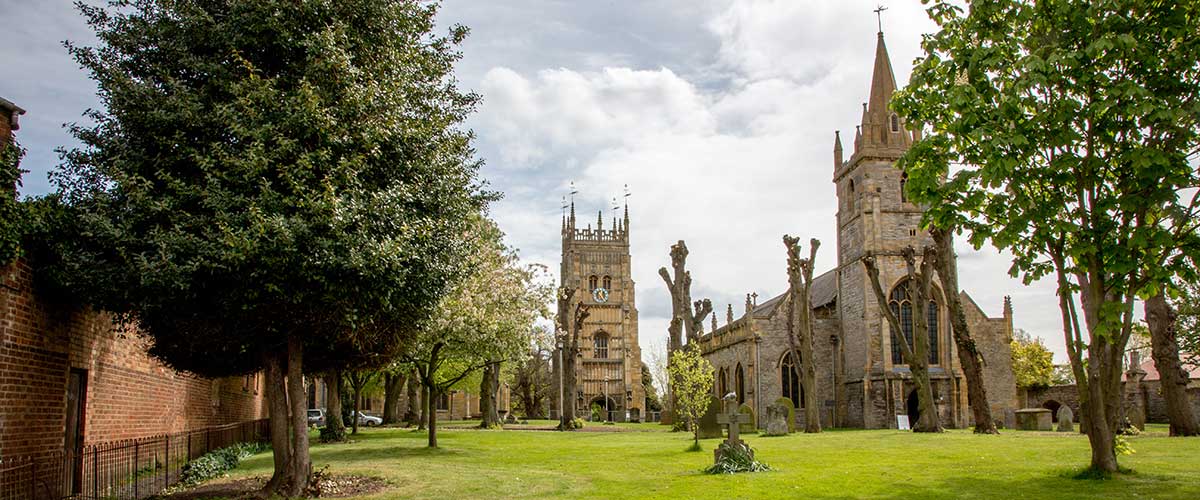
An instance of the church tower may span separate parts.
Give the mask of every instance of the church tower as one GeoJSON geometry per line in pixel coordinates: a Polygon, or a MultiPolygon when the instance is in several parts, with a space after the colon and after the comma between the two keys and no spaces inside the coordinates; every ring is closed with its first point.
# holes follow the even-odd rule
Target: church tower
{"type": "MultiPolygon", "coordinates": [[[[608,411],[608,419],[619,421],[641,421],[645,416],[645,394],[642,384],[642,362],[638,336],[638,319],[631,268],[629,211],[626,204],[623,219],[612,218],[608,230],[604,226],[603,210],[599,213],[594,227],[590,224],[583,228],[577,226],[574,202],[571,201],[569,216],[564,216],[561,233],[562,245],[560,274],[562,287],[575,290],[572,301],[577,304],[581,301],[590,307],[590,314],[580,333],[576,369],[576,395],[565,395],[563,404],[575,404],[577,416],[588,418],[592,406],[597,405],[608,411]]],[[[554,376],[554,384],[558,383],[557,371],[554,376]]]]}
{"type": "MultiPolygon", "coordinates": [[[[833,152],[838,206],[837,215],[839,316],[843,326],[847,404],[863,408],[863,422],[848,422],[844,424],[869,428],[895,427],[895,414],[903,414],[908,392],[902,379],[907,369],[898,356],[889,327],[879,308],[861,259],[868,251],[876,256],[884,293],[897,300],[898,307],[904,304],[904,297],[888,293],[906,277],[906,265],[900,253],[906,246],[918,249],[933,243],[927,232],[919,228],[924,209],[908,200],[904,192],[907,176],[894,164],[914,142],[920,139],[919,131],[907,131],[904,120],[889,107],[896,85],[882,31],[878,36],[868,102],[863,103],[861,122],[855,129],[850,157],[844,160],[840,133],[835,133],[833,152]]],[[[937,372],[937,365],[950,366],[944,301],[940,299],[928,314],[937,316],[940,331],[930,337],[942,347],[931,359],[937,372]]],[[[907,304],[902,306],[909,313],[924,309],[907,304]]]]}

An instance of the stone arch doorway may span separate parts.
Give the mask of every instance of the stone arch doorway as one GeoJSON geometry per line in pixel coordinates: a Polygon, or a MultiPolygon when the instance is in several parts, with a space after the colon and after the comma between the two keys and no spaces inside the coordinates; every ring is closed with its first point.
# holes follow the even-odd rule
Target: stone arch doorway
{"type": "Polygon", "coordinates": [[[591,408],[595,405],[601,408],[602,421],[614,421],[615,412],[619,409],[614,400],[604,396],[596,396],[588,405],[588,415],[591,416],[591,408]]]}
{"type": "Polygon", "coordinates": [[[1058,411],[1061,406],[1061,403],[1055,400],[1048,400],[1041,405],[1042,407],[1051,411],[1052,422],[1057,423],[1058,419],[1058,411]]]}
{"type": "Polygon", "coordinates": [[[909,419],[910,427],[915,427],[920,415],[919,402],[916,389],[909,392],[909,394],[906,400],[906,412],[909,419]]]}

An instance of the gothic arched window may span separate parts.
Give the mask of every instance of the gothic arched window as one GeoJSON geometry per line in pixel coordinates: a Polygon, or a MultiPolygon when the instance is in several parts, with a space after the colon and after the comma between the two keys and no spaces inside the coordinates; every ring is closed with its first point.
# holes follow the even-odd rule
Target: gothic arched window
{"type": "MultiPolygon", "coordinates": [[[[889,296],[889,308],[897,315],[904,334],[904,339],[911,348],[913,344],[913,313],[912,300],[907,288],[908,280],[906,279],[895,286],[889,296]]],[[[926,308],[926,317],[929,334],[930,347],[929,352],[929,364],[938,364],[939,354],[939,326],[938,303],[936,299],[937,291],[931,289],[931,297],[926,308]]],[[[892,345],[892,356],[893,364],[904,364],[902,353],[898,343],[898,336],[894,329],[890,329],[892,345]]]]}
{"type": "Polygon", "coordinates": [[[906,187],[907,182],[908,178],[907,172],[903,172],[900,179],[900,196],[902,202],[907,202],[906,187]]]}
{"type": "Polygon", "coordinates": [[[604,276],[603,281],[603,288],[607,290],[611,291],[612,287],[612,278],[609,276],[604,276]]]}
{"type": "Polygon", "coordinates": [[[729,386],[728,381],[729,373],[728,369],[723,367],[718,372],[718,378],[716,386],[718,398],[722,398],[729,393],[729,386]]]}
{"type": "Polygon", "coordinates": [[[596,333],[593,338],[593,346],[594,348],[593,357],[601,359],[608,357],[608,347],[609,335],[606,333],[601,331],[596,333]]]}
{"type": "Polygon", "coordinates": [[[589,290],[590,291],[588,292],[593,291],[597,288],[598,280],[597,276],[593,275],[588,278],[589,290]]]}
{"type": "Polygon", "coordinates": [[[802,384],[800,378],[800,373],[798,364],[794,362],[793,354],[787,351],[781,363],[780,372],[782,392],[782,396],[790,399],[795,408],[804,408],[804,393],[802,384]]]}
{"type": "Polygon", "coordinates": [[[735,376],[735,380],[737,399],[737,403],[740,405],[745,403],[745,380],[744,369],[740,363],[736,367],[735,376]]]}

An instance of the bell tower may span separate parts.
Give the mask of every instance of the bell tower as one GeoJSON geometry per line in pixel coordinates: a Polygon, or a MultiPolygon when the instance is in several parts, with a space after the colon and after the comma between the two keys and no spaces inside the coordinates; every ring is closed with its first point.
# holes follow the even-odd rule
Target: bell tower
{"type": "MultiPolygon", "coordinates": [[[[606,413],[605,419],[619,421],[633,420],[640,421],[645,418],[645,395],[642,383],[642,362],[638,336],[638,313],[635,303],[635,288],[631,273],[630,232],[629,208],[626,202],[623,219],[613,216],[607,229],[601,209],[594,226],[578,227],[573,199],[568,214],[564,214],[561,232],[562,247],[560,273],[562,287],[575,290],[572,301],[576,304],[582,301],[590,307],[590,314],[580,333],[576,367],[576,395],[564,395],[564,404],[575,404],[577,417],[590,418],[592,405],[599,405],[606,413]]],[[[553,383],[559,381],[556,371],[553,383]]],[[[552,398],[559,397],[556,390],[552,398]]],[[[569,309],[573,315],[573,303],[569,309]]]]}
{"type": "MultiPolygon", "coordinates": [[[[868,101],[863,104],[860,124],[856,126],[849,158],[845,160],[840,133],[835,131],[833,150],[834,181],[838,200],[837,220],[839,313],[843,328],[847,382],[862,380],[862,394],[847,394],[868,409],[872,402],[889,401],[903,395],[889,394],[894,367],[889,328],[878,305],[861,259],[868,252],[875,254],[885,294],[906,275],[906,265],[900,252],[909,245],[919,249],[933,242],[920,225],[924,210],[908,200],[903,190],[907,181],[906,174],[895,166],[896,162],[920,136],[919,131],[908,131],[904,121],[890,106],[896,83],[882,31],[878,35],[868,101]]],[[[890,415],[864,411],[865,422],[846,422],[871,428],[888,426],[890,415]]]]}

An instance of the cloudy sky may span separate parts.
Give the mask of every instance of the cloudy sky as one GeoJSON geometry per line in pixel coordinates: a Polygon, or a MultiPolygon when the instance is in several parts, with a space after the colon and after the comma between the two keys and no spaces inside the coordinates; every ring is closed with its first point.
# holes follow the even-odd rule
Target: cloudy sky
{"type": "MultiPolygon", "coordinates": [[[[745,293],[756,292],[763,301],[786,288],[783,233],[824,241],[817,265],[819,272],[835,266],[835,204],[831,153],[834,130],[853,131],[867,97],[877,31],[876,0],[445,0],[440,22],[465,24],[473,30],[457,73],[464,86],[482,94],[485,103],[468,124],[475,130],[487,180],[505,195],[492,212],[524,259],[558,268],[560,201],[574,181],[581,221],[591,221],[629,186],[633,259],[643,351],[664,348],[670,299],[655,270],[669,263],[669,245],[683,238],[689,245],[694,297],[711,297],[723,323],[726,303],[740,310],[745,293]]],[[[87,44],[95,40],[68,0],[0,0],[7,21],[0,33],[0,95],[27,109],[17,136],[28,151],[23,193],[34,196],[51,190],[45,174],[58,163],[54,148],[74,144],[62,126],[98,104],[94,86],[61,47],[63,39],[87,44]]],[[[1007,276],[1008,258],[989,248],[980,249],[959,248],[962,285],[989,315],[1000,316],[1003,296],[1013,296],[1016,326],[1043,338],[1063,363],[1061,325],[1051,283],[1026,286],[1007,276]]],[[[888,7],[881,20],[899,85],[905,85],[922,34],[933,29],[917,0],[881,0],[888,7]]]]}

